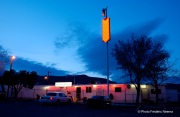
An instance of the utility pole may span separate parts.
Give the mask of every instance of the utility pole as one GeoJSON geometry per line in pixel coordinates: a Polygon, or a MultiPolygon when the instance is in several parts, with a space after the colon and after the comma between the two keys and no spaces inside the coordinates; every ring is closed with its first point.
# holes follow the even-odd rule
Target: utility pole
{"type": "Polygon", "coordinates": [[[48,70],[48,77],[47,75],[48,79],[48,84],[50,80],[50,72],[48,70]]]}
{"type": "Polygon", "coordinates": [[[16,57],[15,56],[11,56],[10,59],[10,73],[12,70],[12,64],[16,57]]]}
{"type": "MultiPolygon", "coordinates": [[[[12,67],[13,61],[14,61],[16,57],[15,56],[11,56],[10,59],[10,73],[12,78],[12,71],[13,71],[12,67]]],[[[8,83],[7,96],[6,95],[7,99],[9,97],[9,93],[10,85],[8,83]]],[[[12,96],[13,87],[11,89],[11,94],[12,96]]]]}
{"type": "Polygon", "coordinates": [[[49,76],[50,72],[48,70],[48,79],[50,75],[49,76]]]}

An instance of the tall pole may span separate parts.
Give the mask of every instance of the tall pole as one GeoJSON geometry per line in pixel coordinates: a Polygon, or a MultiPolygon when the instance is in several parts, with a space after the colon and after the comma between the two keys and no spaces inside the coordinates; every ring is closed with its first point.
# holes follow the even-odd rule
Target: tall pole
{"type": "Polygon", "coordinates": [[[102,15],[106,18],[103,18],[103,21],[102,26],[103,24],[102,29],[102,35],[103,37],[102,38],[104,43],[105,41],[107,48],[107,96],[109,99],[109,54],[108,50],[109,46],[108,48],[108,43],[110,39],[110,18],[107,17],[107,7],[102,9],[102,15]]]}
{"type": "MultiPolygon", "coordinates": [[[[16,57],[15,56],[11,56],[10,59],[10,73],[12,76],[12,65],[13,61],[16,57]]],[[[6,96],[8,99],[9,95],[9,91],[10,85],[8,83],[7,96],[6,96]]],[[[12,94],[13,86],[11,90],[11,96],[12,94]]]]}
{"type": "Polygon", "coordinates": [[[109,99],[109,55],[108,52],[109,54],[108,49],[108,41],[107,43],[107,96],[109,99]]]}

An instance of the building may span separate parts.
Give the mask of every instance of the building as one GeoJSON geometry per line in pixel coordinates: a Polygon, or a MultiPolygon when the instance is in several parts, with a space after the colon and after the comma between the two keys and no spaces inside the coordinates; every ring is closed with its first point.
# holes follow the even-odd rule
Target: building
{"type": "MultiPolygon", "coordinates": [[[[108,93],[107,92],[107,79],[92,77],[91,77],[84,75],[79,75],[73,76],[67,75],[69,76],[51,76],[47,78],[41,76],[38,80],[37,84],[35,85],[33,89],[26,88],[22,88],[22,89],[19,94],[18,97],[35,99],[39,96],[45,95],[46,93],[51,92],[57,91],[64,92],[67,96],[71,97],[74,101],[83,99],[84,97],[89,98],[94,95],[103,95],[109,97],[108,93]]],[[[136,101],[136,96],[137,94],[135,86],[132,84],[120,84],[115,82],[109,81],[109,94],[113,94],[113,101],[117,102],[126,103],[135,103],[136,101]]],[[[175,101],[179,101],[179,97],[178,99],[179,94],[174,86],[174,89],[173,89],[169,87],[168,89],[167,85],[160,85],[158,91],[161,102],[175,101]]],[[[140,102],[148,101],[155,102],[156,98],[155,89],[152,85],[143,84],[141,85],[140,102]]]]}
{"type": "MultiPolygon", "coordinates": [[[[107,84],[93,84],[75,85],[67,86],[62,83],[66,83],[64,84],[71,83],[72,82],[62,82],[60,83],[64,86],[46,85],[35,85],[33,89],[23,88],[19,94],[19,97],[30,98],[36,98],[37,95],[41,96],[47,94],[45,93],[57,91],[64,92],[67,96],[72,97],[73,100],[80,100],[84,98],[84,97],[89,98],[94,95],[101,95],[108,96],[107,93],[107,84]]],[[[113,96],[113,101],[117,102],[126,103],[135,103],[136,99],[136,88],[131,84],[109,84],[109,91],[113,96]]],[[[142,102],[148,100],[155,101],[156,98],[155,97],[154,88],[150,85],[141,85],[141,89],[140,102],[142,102]]],[[[160,90],[159,94],[159,98],[163,100],[164,101],[166,101],[166,90],[165,86],[160,86],[159,89],[160,90]]]]}

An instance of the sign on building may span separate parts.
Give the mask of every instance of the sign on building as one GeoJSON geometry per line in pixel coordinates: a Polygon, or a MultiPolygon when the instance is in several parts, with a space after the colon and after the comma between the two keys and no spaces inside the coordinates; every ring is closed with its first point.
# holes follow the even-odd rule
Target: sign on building
{"type": "Polygon", "coordinates": [[[55,82],[55,86],[60,87],[68,87],[72,86],[72,82],[55,82]]]}

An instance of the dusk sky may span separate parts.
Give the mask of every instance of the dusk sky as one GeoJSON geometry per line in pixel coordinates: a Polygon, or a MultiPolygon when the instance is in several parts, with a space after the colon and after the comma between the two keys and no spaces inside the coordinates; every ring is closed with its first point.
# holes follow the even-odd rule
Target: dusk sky
{"type": "MultiPolygon", "coordinates": [[[[111,19],[111,40],[109,44],[110,69],[111,79],[120,82],[121,71],[116,69],[117,67],[115,59],[111,55],[112,49],[115,43],[119,40],[126,40],[130,38],[131,34],[142,35],[144,34],[150,36],[154,40],[162,41],[165,45],[165,49],[169,51],[171,56],[170,58],[170,62],[176,61],[175,68],[180,71],[180,29],[180,0],[0,0],[0,45],[9,50],[9,55],[15,55],[16,59],[13,63],[13,69],[18,70],[26,70],[30,71],[34,70],[38,72],[38,75],[47,75],[48,70],[53,75],[69,75],[85,74],[91,76],[96,76],[106,78],[106,44],[102,42],[101,35],[102,8],[108,7],[108,15],[111,19]]],[[[9,65],[7,65],[7,69],[9,69],[9,65]]]]}

